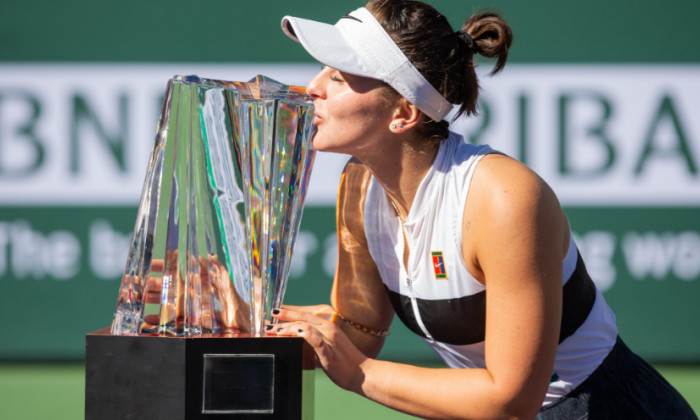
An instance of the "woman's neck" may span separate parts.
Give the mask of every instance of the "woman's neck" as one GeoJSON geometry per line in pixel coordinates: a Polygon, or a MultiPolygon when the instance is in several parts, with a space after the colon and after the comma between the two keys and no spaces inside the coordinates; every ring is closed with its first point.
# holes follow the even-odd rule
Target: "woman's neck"
{"type": "Polygon", "coordinates": [[[409,213],[414,199],[420,184],[432,165],[439,147],[439,142],[418,139],[414,141],[401,141],[391,150],[384,150],[373,156],[360,159],[367,166],[383,187],[396,210],[400,219],[405,220],[409,213]]]}

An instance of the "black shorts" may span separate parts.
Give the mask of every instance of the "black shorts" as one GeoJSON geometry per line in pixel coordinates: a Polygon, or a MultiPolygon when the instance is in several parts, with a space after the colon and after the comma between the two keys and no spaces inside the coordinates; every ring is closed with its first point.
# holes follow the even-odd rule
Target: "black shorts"
{"type": "Polygon", "coordinates": [[[638,420],[651,419],[697,420],[698,418],[685,400],[655,369],[634,353],[618,337],[616,344],[600,366],[581,384],[568,394],[557,401],[544,407],[538,415],[537,419],[570,419],[574,420],[593,419],[633,419],[638,420]]]}

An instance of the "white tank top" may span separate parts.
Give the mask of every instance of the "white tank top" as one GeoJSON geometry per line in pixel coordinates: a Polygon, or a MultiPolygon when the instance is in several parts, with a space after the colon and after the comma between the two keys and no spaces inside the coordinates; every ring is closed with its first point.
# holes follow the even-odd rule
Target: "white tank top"
{"type": "MultiPolygon", "coordinates": [[[[475,367],[484,368],[485,287],[468,272],[461,253],[463,212],[473,173],[482,156],[496,151],[487,146],[476,146],[464,143],[460,135],[452,134],[442,143],[432,166],[421,183],[403,227],[379,182],[372,178],[368,190],[364,213],[364,225],[369,251],[377,266],[397,314],[411,330],[422,336],[449,366],[454,368],[475,367]],[[410,249],[407,268],[403,263],[404,247],[404,230],[410,249]]],[[[557,350],[554,369],[544,405],[554,402],[584,381],[603,360],[615,344],[617,333],[614,314],[588,276],[573,239],[563,263],[564,310],[560,343],[557,350]]]]}

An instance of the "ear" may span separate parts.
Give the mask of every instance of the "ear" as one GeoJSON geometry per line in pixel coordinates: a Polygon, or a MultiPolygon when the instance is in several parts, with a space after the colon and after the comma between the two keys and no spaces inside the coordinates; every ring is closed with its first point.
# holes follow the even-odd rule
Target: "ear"
{"type": "Polygon", "coordinates": [[[398,101],[390,122],[390,130],[395,134],[399,134],[408,130],[418,124],[422,116],[422,112],[414,105],[404,98],[402,98],[398,101]]]}

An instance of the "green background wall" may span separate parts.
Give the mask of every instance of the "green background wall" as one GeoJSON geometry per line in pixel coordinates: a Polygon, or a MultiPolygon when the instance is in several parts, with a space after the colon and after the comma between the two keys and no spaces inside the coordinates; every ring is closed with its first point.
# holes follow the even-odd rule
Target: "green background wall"
{"type": "MultiPolygon", "coordinates": [[[[127,0],[120,2],[73,0],[58,2],[35,0],[28,2],[11,2],[3,5],[1,14],[2,40],[0,60],[5,61],[175,62],[190,61],[225,62],[292,62],[309,61],[301,47],[291,46],[278,28],[282,16],[290,14],[334,23],[340,15],[364,4],[361,0],[342,0],[331,2],[300,0],[293,2],[280,0],[240,1],[202,0],[148,1],[127,0]]],[[[627,62],[644,63],[655,62],[698,63],[700,52],[695,47],[698,31],[696,17],[700,5],[691,0],[680,0],[671,2],[622,0],[613,2],[598,0],[583,2],[499,0],[460,1],[437,0],[429,2],[450,19],[454,26],[459,25],[474,9],[493,8],[500,10],[514,28],[516,39],[510,59],[519,62],[627,62]]]]}
{"type": "MultiPolygon", "coordinates": [[[[38,73],[37,87],[52,84],[51,70],[63,65],[76,72],[74,86],[62,75],[62,89],[70,89],[91,78],[94,65],[106,66],[116,72],[137,69],[131,80],[137,85],[141,65],[164,64],[176,69],[193,63],[214,64],[225,71],[227,66],[282,66],[311,62],[301,47],[288,40],[278,28],[281,17],[288,14],[333,22],[341,15],[363,4],[357,1],[314,2],[310,1],[126,1],[118,2],[75,0],[57,2],[44,0],[4,3],[0,13],[0,95],[0,327],[0,360],[82,359],[85,333],[110,324],[120,276],[96,275],[95,265],[115,258],[106,243],[120,244],[129,239],[137,204],[64,199],[60,204],[14,197],[18,183],[31,181],[31,174],[13,170],[13,163],[27,152],[17,140],[23,132],[12,113],[28,112],[10,101],[31,89],[31,78],[12,79],[25,68],[38,73]],[[66,263],[79,248],[78,264],[66,263]],[[110,227],[97,237],[95,231],[101,225],[110,227]],[[68,236],[77,240],[77,246],[61,239],[68,236]]],[[[700,261],[700,179],[697,171],[700,131],[686,116],[698,116],[698,109],[677,98],[666,108],[655,102],[653,110],[639,108],[639,115],[645,114],[647,131],[654,133],[654,116],[671,123],[676,145],[686,146],[686,181],[683,192],[688,200],[668,202],[647,197],[643,202],[605,204],[605,199],[563,201],[575,231],[594,259],[605,252],[615,274],[615,283],[603,293],[616,311],[620,331],[633,348],[654,361],[700,362],[699,306],[700,278],[695,270],[700,261]],[[629,250],[643,245],[653,264],[640,272],[638,265],[648,263],[629,250]]],[[[680,69],[691,75],[687,89],[674,89],[699,97],[700,27],[695,23],[700,4],[690,0],[670,2],[648,1],[468,1],[431,1],[457,27],[472,10],[493,7],[501,11],[512,26],[516,37],[509,60],[514,69],[535,65],[554,72],[561,66],[585,73],[591,65],[637,70],[680,69]]],[[[334,210],[331,204],[308,206],[301,227],[310,237],[305,269],[290,280],[286,302],[297,304],[327,302],[330,289],[328,242],[334,231],[334,210]]],[[[72,136],[54,136],[35,169],[66,149],[79,147],[80,124],[92,127],[103,144],[120,144],[97,116],[111,113],[91,108],[90,95],[99,95],[99,83],[83,94],[72,95],[64,113],[50,121],[69,120],[45,131],[71,131],[72,136]]],[[[397,324],[381,357],[420,360],[435,360],[429,349],[397,324]]],[[[113,148],[111,152],[123,166],[141,165],[113,148]]],[[[153,113],[158,109],[158,94],[153,92],[153,113]]],[[[50,107],[37,105],[38,116],[50,107]]],[[[641,136],[638,149],[650,144],[641,136]]],[[[586,188],[603,181],[592,178],[586,188]]]]}

